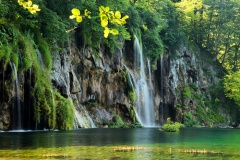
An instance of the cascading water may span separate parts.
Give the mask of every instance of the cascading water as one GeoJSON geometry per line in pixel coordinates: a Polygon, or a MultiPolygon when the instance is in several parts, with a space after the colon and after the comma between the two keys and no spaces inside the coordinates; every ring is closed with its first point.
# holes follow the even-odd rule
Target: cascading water
{"type": "Polygon", "coordinates": [[[164,103],[165,105],[164,98],[164,86],[163,88],[164,84],[164,80],[163,69],[164,63],[163,59],[163,55],[161,55],[160,60],[160,93],[161,99],[160,108],[160,112],[162,116],[161,117],[161,122],[163,125],[164,121],[164,103]]]}
{"type": "Polygon", "coordinates": [[[35,120],[35,130],[39,129],[38,128],[38,124],[37,119],[39,118],[38,115],[37,101],[36,94],[36,90],[34,86],[34,89],[33,94],[34,92],[33,100],[34,106],[35,120]]]}
{"type": "Polygon", "coordinates": [[[141,47],[138,39],[135,35],[134,40],[134,73],[136,73],[133,78],[134,80],[134,88],[136,96],[135,112],[138,120],[144,127],[150,127],[155,126],[155,117],[154,108],[152,88],[151,72],[148,68],[149,74],[149,82],[147,82],[145,71],[144,59],[141,47]]]}
{"type": "Polygon", "coordinates": [[[75,117],[75,123],[74,128],[76,129],[80,127],[83,128],[96,128],[96,127],[93,121],[86,110],[83,107],[81,111],[78,111],[75,107],[74,111],[75,117]]]}
{"type": "Polygon", "coordinates": [[[44,67],[44,64],[42,56],[39,50],[37,48],[36,52],[37,52],[38,61],[41,67],[44,67]]]}
{"type": "Polygon", "coordinates": [[[20,97],[20,89],[18,76],[15,64],[11,62],[10,65],[12,69],[13,74],[12,74],[14,81],[13,87],[14,85],[16,96],[15,94],[16,100],[15,98],[16,103],[13,107],[13,117],[17,117],[16,122],[17,120],[16,124],[17,124],[15,129],[21,130],[22,128],[22,114],[21,110],[20,97]]]}

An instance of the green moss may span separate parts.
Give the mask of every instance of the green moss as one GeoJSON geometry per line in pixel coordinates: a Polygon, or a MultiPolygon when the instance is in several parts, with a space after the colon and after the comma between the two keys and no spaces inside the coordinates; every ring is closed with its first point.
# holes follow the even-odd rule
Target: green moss
{"type": "Polygon", "coordinates": [[[201,100],[202,96],[202,95],[198,93],[194,93],[193,95],[194,99],[199,100],[201,100]]]}
{"type": "Polygon", "coordinates": [[[37,40],[37,44],[38,48],[41,53],[43,57],[44,66],[45,66],[48,71],[50,71],[52,67],[52,56],[50,52],[50,49],[47,43],[42,37],[38,36],[37,40]]]}
{"type": "Polygon", "coordinates": [[[130,115],[132,119],[133,123],[136,123],[136,115],[133,107],[132,106],[129,110],[130,115]]]}
{"type": "Polygon", "coordinates": [[[32,42],[31,44],[31,40],[32,40],[30,36],[26,36],[22,35],[19,38],[19,43],[18,41],[19,47],[20,50],[21,48],[23,52],[22,53],[22,70],[26,70],[30,68],[32,65],[32,54],[36,53],[36,50],[34,48],[32,42]]]}
{"type": "Polygon", "coordinates": [[[132,102],[135,102],[136,100],[136,94],[134,90],[132,90],[128,92],[128,96],[132,102]]]}
{"type": "Polygon", "coordinates": [[[18,54],[15,52],[11,54],[11,61],[15,64],[16,68],[18,68],[19,60],[18,54]]]}
{"type": "Polygon", "coordinates": [[[124,124],[123,120],[122,119],[119,115],[114,115],[113,120],[114,118],[114,120],[118,127],[119,126],[123,126],[124,124]]]}
{"type": "Polygon", "coordinates": [[[199,126],[199,122],[194,119],[192,114],[190,113],[188,113],[184,115],[184,125],[187,127],[192,127],[199,126]]]}
{"type": "Polygon", "coordinates": [[[74,122],[74,106],[71,100],[66,98],[62,97],[59,93],[55,92],[56,100],[56,108],[57,124],[56,124],[59,129],[63,130],[67,130],[72,129],[74,122]]]}
{"type": "Polygon", "coordinates": [[[9,45],[1,45],[0,48],[0,60],[3,59],[4,59],[5,64],[7,64],[10,60],[11,53],[11,49],[9,45]]]}
{"type": "Polygon", "coordinates": [[[192,83],[188,85],[195,91],[199,90],[198,89],[198,86],[196,84],[192,83]]]}
{"type": "Polygon", "coordinates": [[[189,87],[184,87],[183,92],[184,99],[185,98],[191,98],[191,91],[189,87]]]}

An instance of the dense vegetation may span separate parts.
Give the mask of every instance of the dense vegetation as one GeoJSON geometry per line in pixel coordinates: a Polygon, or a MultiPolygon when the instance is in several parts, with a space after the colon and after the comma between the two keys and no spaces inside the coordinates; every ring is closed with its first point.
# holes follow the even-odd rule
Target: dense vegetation
{"type": "MultiPolygon", "coordinates": [[[[186,43],[196,44],[202,50],[206,52],[208,57],[212,58],[211,61],[217,60],[226,70],[226,75],[222,82],[217,89],[225,92],[226,96],[232,99],[237,103],[234,106],[240,107],[240,73],[239,69],[240,31],[240,4],[239,0],[183,0],[179,1],[173,0],[94,0],[90,1],[86,0],[34,0],[33,3],[39,5],[40,10],[34,6],[30,10],[25,7],[20,6],[18,1],[0,0],[0,60],[4,62],[4,69],[9,62],[16,64],[18,70],[25,71],[31,68],[34,70],[35,80],[35,93],[38,98],[36,114],[35,117],[39,123],[41,116],[45,115],[50,128],[70,129],[74,119],[68,118],[73,116],[73,106],[70,100],[62,96],[56,91],[52,89],[50,79],[42,75],[50,74],[51,66],[51,51],[56,50],[67,45],[69,36],[75,34],[80,46],[84,47],[89,46],[93,48],[96,55],[100,46],[104,46],[108,48],[109,52],[113,52],[115,48],[121,47],[126,40],[130,40],[133,34],[141,35],[143,44],[142,48],[146,56],[150,58],[152,65],[156,64],[160,54],[165,50],[170,52],[174,57],[174,52],[181,44],[186,43]],[[114,23],[109,24],[110,29],[106,31],[99,16],[99,6],[104,6],[108,7],[113,11],[119,11],[123,16],[128,15],[128,20],[126,17],[126,24],[114,23]],[[44,60],[44,68],[39,63],[37,57],[38,50],[41,53],[44,60]],[[74,21],[69,19],[70,15],[80,16],[80,11],[82,16],[80,20],[74,21]],[[83,14],[86,9],[91,12],[91,18],[83,14]],[[51,99],[45,97],[51,97],[57,100],[54,105],[51,99]],[[20,61],[18,54],[22,54],[23,59],[20,61]],[[73,8],[77,8],[79,11],[71,12],[73,8]],[[62,116],[56,121],[56,115],[62,116]]],[[[185,87],[184,92],[185,96],[190,96],[191,91],[185,87]]],[[[219,96],[224,96],[216,94],[215,100],[219,96]]],[[[192,118],[189,114],[186,118],[192,118]]]]}

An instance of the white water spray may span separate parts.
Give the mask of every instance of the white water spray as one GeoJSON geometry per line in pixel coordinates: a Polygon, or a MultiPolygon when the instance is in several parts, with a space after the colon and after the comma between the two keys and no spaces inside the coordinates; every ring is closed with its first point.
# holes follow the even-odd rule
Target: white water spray
{"type": "Polygon", "coordinates": [[[144,59],[140,43],[136,36],[134,38],[134,70],[132,74],[128,68],[127,70],[128,72],[131,76],[133,80],[131,83],[133,83],[136,96],[136,100],[134,108],[136,115],[138,121],[145,127],[151,127],[155,126],[155,119],[154,108],[152,88],[152,80],[151,76],[150,61],[148,67],[149,77],[149,81],[147,81],[145,72],[145,68],[144,59]]]}

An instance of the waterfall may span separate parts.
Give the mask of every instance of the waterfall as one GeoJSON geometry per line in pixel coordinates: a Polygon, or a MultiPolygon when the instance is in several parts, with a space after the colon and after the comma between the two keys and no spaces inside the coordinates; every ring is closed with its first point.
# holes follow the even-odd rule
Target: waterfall
{"type": "Polygon", "coordinates": [[[11,62],[10,61],[10,65],[12,69],[13,74],[12,74],[14,81],[13,86],[15,89],[15,94],[16,100],[15,98],[16,104],[14,104],[13,109],[13,117],[17,117],[17,120],[16,125],[17,123],[16,129],[21,130],[22,128],[22,115],[21,111],[20,96],[20,89],[18,75],[15,64],[11,62]]]}
{"type": "Polygon", "coordinates": [[[34,86],[34,92],[33,90],[34,96],[33,97],[33,101],[34,105],[33,103],[34,107],[35,119],[35,130],[39,129],[38,128],[38,112],[37,103],[36,94],[36,90],[34,86]]]}
{"type": "Polygon", "coordinates": [[[55,102],[55,100],[53,91],[51,88],[50,92],[51,90],[52,102],[52,122],[53,120],[52,125],[53,129],[55,127],[54,123],[55,125],[56,117],[56,110],[55,105],[56,107],[55,102]]]}
{"type": "Polygon", "coordinates": [[[132,74],[131,75],[134,80],[134,88],[136,96],[136,100],[134,108],[136,115],[137,119],[144,127],[148,127],[155,126],[155,119],[154,108],[153,97],[152,88],[151,71],[152,70],[148,69],[149,75],[149,80],[148,82],[146,76],[145,72],[145,68],[144,59],[141,47],[139,41],[135,35],[134,40],[134,69],[133,69],[135,74],[136,75],[132,74]]]}
{"type": "Polygon", "coordinates": [[[28,125],[29,126],[27,126],[29,130],[31,127],[30,123],[31,123],[30,117],[31,113],[31,107],[29,106],[32,106],[31,101],[31,90],[32,86],[31,88],[32,84],[32,68],[30,68],[29,71],[29,85],[28,100],[28,120],[27,118],[28,122],[27,121],[28,125]]]}
{"type": "Polygon", "coordinates": [[[38,61],[41,67],[44,67],[43,59],[41,54],[39,50],[37,48],[36,52],[37,52],[38,61]]]}
{"type": "MultiPolygon", "coordinates": [[[[149,95],[150,100],[150,103],[153,103],[150,105],[154,106],[154,105],[153,101],[154,102],[153,96],[154,98],[153,91],[152,76],[151,68],[150,61],[151,60],[147,59],[148,68],[149,80],[149,86],[150,92],[149,90],[150,94],[149,92],[150,96],[149,95]]],[[[153,108],[153,115],[154,113],[154,107],[153,108]]]]}
{"type": "Polygon", "coordinates": [[[92,119],[89,115],[88,113],[87,116],[90,122],[91,126],[91,128],[97,128],[92,119]]]}
{"type": "MultiPolygon", "coordinates": [[[[131,87],[134,88],[134,92],[135,92],[137,98],[137,95],[135,87],[136,81],[135,82],[136,78],[134,78],[138,76],[136,75],[134,75],[133,71],[132,71],[123,63],[122,63],[125,68],[127,72],[127,74],[128,82],[129,82],[131,87]]],[[[137,107],[134,107],[134,109],[136,116],[137,120],[143,125],[141,122],[141,118],[137,111],[137,108],[136,110],[137,107]]],[[[137,105],[136,103],[135,105],[137,105]]]]}
{"type": "Polygon", "coordinates": [[[83,128],[96,128],[96,127],[93,121],[86,110],[85,111],[85,107],[84,109],[82,106],[81,111],[78,111],[75,107],[74,111],[75,117],[75,123],[74,128],[76,129],[80,127],[83,128]]]}
{"type": "Polygon", "coordinates": [[[163,88],[164,84],[164,80],[163,69],[164,63],[163,59],[163,55],[161,55],[160,60],[160,95],[161,97],[160,110],[161,115],[162,113],[161,120],[162,125],[164,122],[164,103],[165,105],[164,98],[164,86],[163,88]]]}

